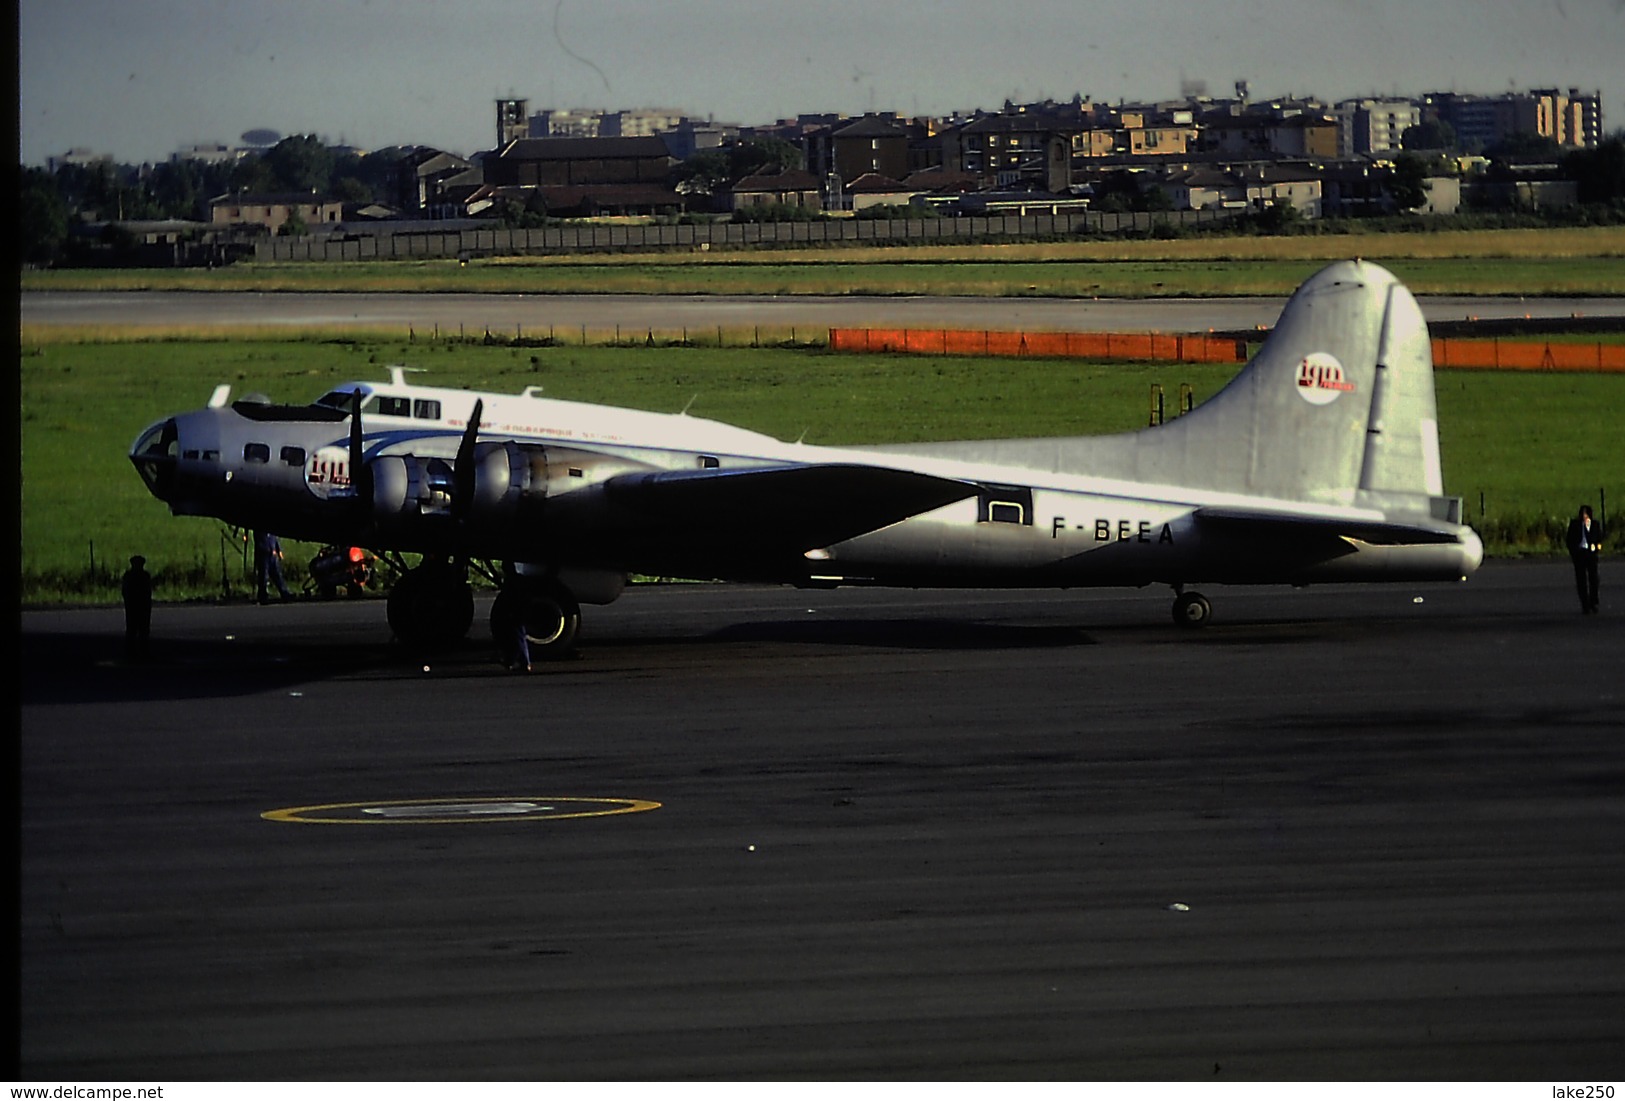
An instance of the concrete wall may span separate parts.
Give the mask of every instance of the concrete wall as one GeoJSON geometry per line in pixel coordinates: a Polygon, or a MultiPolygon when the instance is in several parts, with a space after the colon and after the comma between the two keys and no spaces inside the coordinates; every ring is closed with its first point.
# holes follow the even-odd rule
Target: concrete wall
{"type": "Polygon", "coordinates": [[[730,247],[775,244],[968,240],[982,238],[1067,236],[1083,232],[1115,233],[1148,232],[1156,225],[1199,225],[1224,220],[1229,214],[1212,211],[1177,211],[945,218],[930,220],[870,220],[836,219],[799,223],[648,225],[569,224],[541,229],[492,228],[433,230],[415,226],[408,232],[393,232],[385,221],[368,232],[264,239],[255,246],[255,261],[323,261],[511,256],[577,252],[730,247]]]}

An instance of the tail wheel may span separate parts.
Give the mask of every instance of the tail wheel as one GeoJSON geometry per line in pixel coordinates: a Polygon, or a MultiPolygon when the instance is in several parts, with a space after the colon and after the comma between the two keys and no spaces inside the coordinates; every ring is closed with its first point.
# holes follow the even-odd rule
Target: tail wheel
{"type": "Polygon", "coordinates": [[[1193,629],[1207,625],[1211,618],[1212,610],[1210,601],[1199,593],[1187,592],[1177,596],[1172,608],[1173,620],[1180,626],[1193,629]]]}
{"type": "Polygon", "coordinates": [[[490,620],[492,635],[506,651],[521,623],[533,658],[554,659],[567,656],[573,652],[578,638],[581,619],[579,604],[567,590],[553,583],[516,589],[504,588],[493,604],[490,620]]]}

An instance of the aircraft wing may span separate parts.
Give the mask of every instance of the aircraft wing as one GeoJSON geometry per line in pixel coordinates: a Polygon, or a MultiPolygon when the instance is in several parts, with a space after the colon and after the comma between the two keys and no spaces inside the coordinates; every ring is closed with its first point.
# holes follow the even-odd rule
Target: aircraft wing
{"type": "Polygon", "coordinates": [[[861,464],[829,463],[745,469],[642,472],[619,475],[605,483],[606,496],[619,514],[639,527],[671,530],[681,540],[799,553],[840,542],[977,494],[976,484],[909,471],[861,464]]]}

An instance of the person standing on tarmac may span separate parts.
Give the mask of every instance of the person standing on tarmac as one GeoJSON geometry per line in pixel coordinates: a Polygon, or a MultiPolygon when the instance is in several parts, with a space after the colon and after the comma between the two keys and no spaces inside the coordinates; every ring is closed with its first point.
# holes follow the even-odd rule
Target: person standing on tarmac
{"type": "Polygon", "coordinates": [[[1598,562],[1604,536],[1601,526],[1595,522],[1590,505],[1581,505],[1577,515],[1570,523],[1566,539],[1567,547],[1574,568],[1577,589],[1583,614],[1596,614],[1599,610],[1599,585],[1598,562]]]}
{"type": "Polygon", "coordinates": [[[126,623],[125,642],[127,658],[132,661],[143,660],[148,656],[153,587],[151,575],[145,569],[145,558],[139,554],[130,557],[130,567],[122,576],[121,589],[126,623]]]}
{"type": "Polygon", "coordinates": [[[255,531],[255,561],[258,603],[263,604],[268,602],[269,584],[274,583],[283,601],[291,600],[292,594],[285,581],[282,568],[283,552],[278,537],[271,532],[255,531]]]}

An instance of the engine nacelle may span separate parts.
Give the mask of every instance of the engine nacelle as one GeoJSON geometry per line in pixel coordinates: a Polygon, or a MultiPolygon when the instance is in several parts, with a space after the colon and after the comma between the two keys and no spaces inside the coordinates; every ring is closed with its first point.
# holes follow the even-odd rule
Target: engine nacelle
{"type": "MultiPolygon", "coordinates": [[[[372,518],[381,531],[402,537],[417,536],[440,541],[450,536],[453,522],[461,521],[457,538],[486,546],[533,542],[541,533],[548,513],[558,499],[570,495],[582,503],[599,500],[590,490],[616,475],[654,469],[648,464],[603,453],[505,440],[481,442],[474,447],[472,476],[458,477],[454,459],[413,454],[381,455],[370,461],[372,518]]],[[[572,507],[572,523],[585,519],[572,507]]]]}

